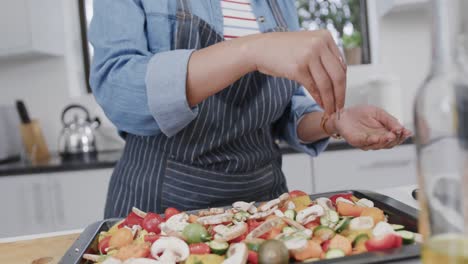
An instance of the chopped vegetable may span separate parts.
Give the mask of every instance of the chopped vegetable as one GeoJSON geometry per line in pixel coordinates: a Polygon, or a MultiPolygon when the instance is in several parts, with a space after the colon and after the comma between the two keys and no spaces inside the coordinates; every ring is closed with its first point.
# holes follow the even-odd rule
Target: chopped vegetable
{"type": "Polygon", "coordinates": [[[120,248],[125,246],[133,242],[133,238],[134,238],[133,234],[131,230],[127,228],[122,228],[118,230],[111,236],[109,243],[110,247],[119,249],[120,248]]]}
{"type": "Polygon", "coordinates": [[[303,196],[299,196],[292,198],[291,199],[294,205],[294,211],[295,209],[297,213],[298,212],[306,208],[311,204],[312,204],[312,201],[309,196],[305,195],[303,196]]]}
{"type": "Polygon", "coordinates": [[[247,259],[248,263],[253,264],[258,264],[258,253],[255,251],[249,250],[248,254],[248,258],[247,259]]]}
{"type": "Polygon", "coordinates": [[[384,213],[381,209],[374,207],[364,207],[360,215],[361,216],[369,216],[373,218],[374,222],[374,224],[376,224],[382,221],[385,221],[385,217],[384,213]]]}
{"type": "Polygon", "coordinates": [[[290,192],[289,191],[290,198],[293,198],[303,196],[308,196],[307,193],[304,192],[299,190],[294,190],[290,192]]]}
{"type": "Polygon", "coordinates": [[[291,209],[289,209],[285,211],[284,214],[287,217],[292,220],[295,220],[296,216],[296,214],[297,214],[295,210],[291,209]]]}
{"type": "Polygon", "coordinates": [[[347,217],[345,217],[339,221],[335,228],[335,230],[337,233],[341,233],[343,231],[348,227],[351,220],[351,218],[347,217]]]}
{"type": "MultiPolygon", "coordinates": [[[[190,244],[189,247],[190,254],[199,254],[203,255],[204,254],[208,254],[212,251],[210,251],[210,246],[204,243],[196,243],[194,244],[190,244]]],[[[218,255],[223,255],[221,254],[220,254],[218,255]]],[[[214,251],[213,253],[215,253],[214,251]]]]}
{"type": "Polygon", "coordinates": [[[394,234],[389,234],[379,237],[373,237],[366,241],[365,245],[368,251],[376,251],[383,250],[400,247],[402,244],[402,237],[398,235],[394,234]]]}
{"type": "Polygon", "coordinates": [[[222,256],[213,254],[195,255],[193,254],[189,256],[185,262],[185,264],[220,264],[226,259],[222,256]]]}
{"type": "Polygon", "coordinates": [[[108,250],[109,249],[111,236],[107,236],[98,243],[98,249],[101,254],[106,254],[108,250]]]}
{"type": "Polygon", "coordinates": [[[403,244],[407,245],[408,244],[413,244],[415,241],[415,234],[412,232],[404,230],[400,230],[395,232],[402,237],[403,243],[403,244]]]}
{"type": "Polygon", "coordinates": [[[339,201],[336,205],[337,209],[337,211],[340,215],[345,216],[359,217],[365,208],[357,205],[339,201]]]}
{"type": "Polygon", "coordinates": [[[283,242],[276,240],[266,240],[260,247],[258,253],[258,264],[289,264],[289,252],[283,242]]]}
{"type": "Polygon", "coordinates": [[[352,246],[350,241],[345,237],[338,234],[331,239],[329,246],[328,244],[329,251],[331,249],[338,249],[342,250],[345,254],[346,255],[350,254],[352,250],[352,246]]]}
{"type": "Polygon", "coordinates": [[[183,234],[184,239],[190,244],[195,243],[205,242],[209,240],[209,234],[205,227],[197,223],[192,223],[184,227],[182,234],[183,234]]]}
{"type": "Polygon", "coordinates": [[[366,216],[362,216],[354,218],[350,221],[349,227],[351,231],[359,231],[372,229],[374,225],[374,221],[372,217],[366,216]]]}
{"type": "Polygon", "coordinates": [[[210,241],[208,245],[211,250],[212,253],[220,255],[224,255],[227,251],[229,247],[229,245],[227,242],[223,241],[219,241],[213,240],[214,241],[210,241]]]}
{"type": "Polygon", "coordinates": [[[158,214],[153,213],[149,212],[151,213],[147,213],[141,223],[142,228],[149,232],[152,232],[156,234],[159,234],[161,231],[159,227],[159,225],[165,220],[158,214]]]}
{"type": "Polygon", "coordinates": [[[334,195],[329,198],[332,202],[334,204],[336,204],[336,200],[340,197],[346,199],[351,200],[353,195],[350,193],[341,193],[343,194],[338,194],[334,195]]]}
{"type": "Polygon", "coordinates": [[[395,231],[404,230],[405,228],[405,226],[397,224],[393,224],[391,225],[392,227],[395,231]]]}
{"type": "Polygon", "coordinates": [[[309,240],[306,247],[300,250],[295,250],[291,252],[294,259],[298,261],[303,261],[310,258],[319,258],[323,251],[321,245],[315,241],[309,240]]]}
{"type": "Polygon", "coordinates": [[[323,241],[329,240],[330,239],[335,235],[335,231],[332,229],[326,226],[318,226],[318,227],[314,229],[313,236],[319,238],[323,241]]]}
{"type": "Polygon", "coordinates": [[[325,257],[326,259],[330,259],[339,258],[345,256],[346,254],[343,250],[339,249],[330,249],[326,252],[325,257]]]}
{"type": "Polygon", "coordinates": [[[180,213],[180,211],[175,208],[171,207],[170,207],[166,209],[164,214],[166,221],[171,218],[171,217],[180,213]]]}

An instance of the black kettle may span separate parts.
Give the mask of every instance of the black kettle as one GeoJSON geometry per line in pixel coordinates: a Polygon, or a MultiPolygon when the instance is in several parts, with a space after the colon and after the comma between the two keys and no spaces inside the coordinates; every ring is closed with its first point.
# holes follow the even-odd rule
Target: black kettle
{"type": "Polygon", "coordinates": [[[59,151],[62,158],[80,158],[93,157],[97,154],[95,130],[100,126],[101,123],[98,117],[91,119],[89,111],[84,106],[73,104],[66,107],[62,112],[61,119],[63,126],[59,139],[59,151]]]}

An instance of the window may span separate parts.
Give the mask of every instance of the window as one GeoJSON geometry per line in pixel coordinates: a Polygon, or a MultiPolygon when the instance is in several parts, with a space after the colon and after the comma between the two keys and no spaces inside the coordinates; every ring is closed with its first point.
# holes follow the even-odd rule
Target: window
{"type": "Polygon", "coordinates": [[[366,0],[296,0],[296,6],[298,11],[299,21],[302,28],[307,30],[326,29],[331,32],[337,44],[344,54],[348,65],[363,64],[367,64],[371,63],[370,56],[370,49],[367,19],[367,11],[366,0]]]}

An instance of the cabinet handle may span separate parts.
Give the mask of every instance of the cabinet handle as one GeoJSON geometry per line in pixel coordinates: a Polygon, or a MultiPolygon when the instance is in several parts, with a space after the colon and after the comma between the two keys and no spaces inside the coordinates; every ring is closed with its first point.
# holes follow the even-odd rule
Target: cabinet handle
{"type": "Polygon", "coordinates": [[[41,225],[45,225],[45,218],[44,197],[44,192],[42,191],[43,187],[40,183],[34,183],[32,186],[32,191],[34,203],[34,213],[37,223],[41,225]]]}
{"type": "Polygon", "coordinates": [[[56,219],[59,224],[65,224],[65,217],[64,208],[63,195],[61,187],[58,181],[55,180],[53,184],[54,193],[56,194],[55,201],[55,213],[56,219]]]}
{"type": "Polygon", "coordinates": [[[410,159],[406,160],[401,160],[381,161],[377,161],[372,163],[368,165],[363,165],[358,168],[363,170],[368,169],[373,169],[392,168],[396,168],[405,167],[409,165],[414,161],[410,159]]]}

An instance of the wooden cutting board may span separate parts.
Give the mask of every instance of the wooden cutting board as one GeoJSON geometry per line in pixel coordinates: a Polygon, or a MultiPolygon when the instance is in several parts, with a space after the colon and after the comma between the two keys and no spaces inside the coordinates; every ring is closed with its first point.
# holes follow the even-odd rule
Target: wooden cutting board
{"type": "Polygon", "coordinates": [[[53,264],[58,263],[68,249],[78,237],[79,233],[75,234],[72,234],[61,236],[42,238],[38,239],[6,243],[0,243],[0,263],[5,264],[53,264]]]}

